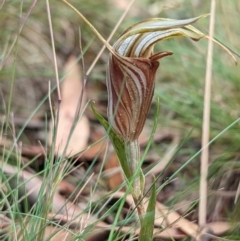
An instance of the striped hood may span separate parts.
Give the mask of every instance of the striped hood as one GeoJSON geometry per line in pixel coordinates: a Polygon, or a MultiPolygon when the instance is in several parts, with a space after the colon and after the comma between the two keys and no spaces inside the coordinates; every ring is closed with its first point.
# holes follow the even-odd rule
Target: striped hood
{"type": "Polygon", "coordinates": [[[200,17],[191,19],[185,20],[155,19],[146,20],[132,26],[123,33],[113,46],[113,50],[110,54],[107,70],[108,107],[108,118],[111,125],[116,132],[125,140],[132,142],[138,138],[142,130],[152,101],[154,90],[154,81],[157,70],[159,66],[159,59],[172,54],[171,52],[161,52],[154,54],[153,49],[155,43],[168,38],[179,36],[186,36],[194,40],[198,40],[204,36],[202,33],[189,24],[197,21],[200,17]]]}

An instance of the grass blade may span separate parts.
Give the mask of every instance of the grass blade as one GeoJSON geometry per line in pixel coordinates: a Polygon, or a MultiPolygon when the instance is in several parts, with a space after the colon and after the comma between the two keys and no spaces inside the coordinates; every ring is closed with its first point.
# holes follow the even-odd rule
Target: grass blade
{"type": "Polygon", "coordinates": [[[156,196],[156,188],[155,177],[153,177],[153,181],[152,192],[149,201],[146,214],[144,215],[143,222],[139,236],[139,241],[152,241],[153,239],[153,233],[155,216],[155,212],[156,196]]]}

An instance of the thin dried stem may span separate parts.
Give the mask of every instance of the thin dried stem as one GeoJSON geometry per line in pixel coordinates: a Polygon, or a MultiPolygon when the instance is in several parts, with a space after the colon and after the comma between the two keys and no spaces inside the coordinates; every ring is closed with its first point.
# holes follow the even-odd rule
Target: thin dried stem
{"type": "MultiPolygon", "coordinates": [[[[109,42],[112,38],[119,26],[122,22],[126,15],[130,9],[132,5],[135,1],[136,0],[132,0],[129,4],[124,12],[118,21],[114,28],[109,36],[106,41],[109,43],[109,42]]],[[[89,75],[92,70],[94,67],[96,63],[105,49],[106,47],[106,45],[103,45],[103,46],[94,60],[88,70],[86,74],[87,75],[89,75]]]]}
{"type": "Polygon", "coordinates": [[[66,4],[80,16],[81,18],[91,29],[103,43],[114,56],[115,54],[115,52],[112,47],[102,36],[96,29],[82,14],[71,4],[67,1],[65,0],[61,0],[66,4]]]}
{"type": "Polygon", "coordinates": [[[17,158],[20,157],[19,149],[16,136],[16,131],[14,121],[14,113],[11,112],[10,114],[11,126],[12,132],[12,136],[14,141],[15,151],[17,155],[17,158]]]}
{"type": "Polygon", "coordinates": [[[77,201],[77,200],[83,191],[84,189],[87,185],[88,183],[89,185],[90,180],[94,177],[94,173],[92,173],[84,183],[83,185],[76,195],[73,201],[71,202],[76,203],[77,201]]]}
{"type": "Polygon", "coordinates": [[[215,43],[225,50],[233,59],[236,65],[237,65],[237,60],[233,53],[230,51],[232,50],[230,50],[225,46],[221,43],[213,38],[207,35],[203,38],[207,38],[210,42],[211,41],[215,43]]]}
{"type": "Polygon", "coordinates": [[[235,195],[234,204],[236,205],[237,202],[240,195],[240,182],[239,182],[237,190],[235,195]]]}
{"type": "Polygon", "coordinates": [[[54,64],[56,79],[57,90],[58,96],[58,101],[60,104],[61,100],[61,94],[60,90],[59,77],[57,63],[57,59],[56,57],[55,46],[53,32],[51,17],[50,9],[49,5],[49,1],[47,0],[46,0],[47,12],[48,19],[49,23],[49,28],[50,32],[51,40],[53,55],[54,64]]]}
{"type": "Polygon", "coordinates": [[[52,123],[54,123],[54,119],[53,108],[51,98],[51,82],[49,79],[48,88],[48,96],[50,111],[52,123]]]}
{"type": "Polygon", "coordinates": [[[203,125],[202,130],[202,145],[203,149],[201,155],[201,170],[200,189],[199,218],[199,225],[202,229],[206,224],[207,208],[207,179],[208,169],[209,149],[209,145],[208,147],[209,140],[210,118],[210,111],[211,89],[212,68],[213,46],[213,42],[212,40],[214,35],[214,31],[215,13],[216,4],[215,0],[211,0],[211,10],[209,30],[209,40],[207,57],[206,72],[205,82],[204,101],[203,125]]]}

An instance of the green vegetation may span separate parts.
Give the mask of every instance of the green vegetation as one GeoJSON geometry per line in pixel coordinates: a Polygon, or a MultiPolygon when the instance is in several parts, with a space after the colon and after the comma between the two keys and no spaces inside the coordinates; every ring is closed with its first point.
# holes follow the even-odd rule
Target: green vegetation
{"type": "MultiPolygon", "coordinates": [[[[113,152],[109,144],[103,143],[101,148],[92,156],[88,157],[85,150],[81,155],[56,155],[57,149],[54,145],[56,138],[57,125],[53,129],[53,145],[48,147],[48,135],[51,118],[58,119],[58,100],[51,38],[45,1],[23,0],[21,1],[1,1],[0,6],[0,185],[0,240],[136,240],[134,232],[139,233],[139,225],[134,206],[129,199],[129,191],[124,181],[118,186],[111,187],[109,180],[114,171],[108,170],[106,166],[113,152]],[[51,109],[49,102],[49,92],[51,93],[51,109]],[[122,193],[124,186],[127,191],[122,193]],[[51,87],[49,91],[49,80],[51,87]]],[[[194,225],[198,222],[198,214],[201,146],[204,88],[208,42],[204,39],[196,42],[183,38],[177,38],[157,43],[154,51],[172,51],[173,55],[160,60],[160,66],[157,72],[154,98],[140,142],[141,150],[144,157],[143,170],[146,180],[144,202],[150,198],[152,184],[152,173],[156,177],[157,203],[165,205],[178,214],[173,220],[184,218],[194,225]],[[160,101],[160,113],[153,143],[149,139],[153,126],[158,98],[160,101]],[[143,151],[149,148],[147,154],[143,151]]],[[[214,44],[211,110],[208,191],[207,222],[217,224],[212,240],[239,240],[239,165],[240,70],[226,51],[214,44]],[[224,230],[227,224],[231,227],[222,233],[217,229],[224,230]]],[[[60,83],[66,79],[64,66],[69,56],[75,55],[82,66],[82,76],[85,75],[102,47],[102,43],[87,25],[67,6],[61,1],[50,0],[51,16],[60,83]]],[[[114,43],[126,28],[144,19],[156,17],[176,19],[186,19],[209,13],[211,1],[186,0],[180,1],[165,1],[141,0],[134,3],[110,42],[114,43]]],[[[236,0],[228,1],[219,0],[216,5],[215,28],[215,38],[239,57],[240,51],[239,47],[240,25],[239,19],[240,3],[236,0]]],[[[118,1],[82,1],[72,0],[71,4],[77,8],[93,25],[106,40],[126,7],[118,5],[118,1]]],[[[106,49],[87,78],[86,90],[87,100],[95,101],[95,107],[106,118],[107,94],[105,85],[107,64],[109,53],[106,49]]],[[[181,226],[181,231],[169,223],[170,216],[165,213],[171,211],[158,208],[155,223],[155,231],[156,240],[191,240],[190,231],[181,226]],[[168,236],[160,236],[165,230],[168,236]],[[173,229],[178,233],[173,235],[173,229]]],[[[87,101],[85,111],[81,111],[90,121],[91,132],[86,150],[98,145],[101,138],[106,139],[87,101]]],[[[193,25],[207,35],[209,26],[209,16],[193,25]]]]}

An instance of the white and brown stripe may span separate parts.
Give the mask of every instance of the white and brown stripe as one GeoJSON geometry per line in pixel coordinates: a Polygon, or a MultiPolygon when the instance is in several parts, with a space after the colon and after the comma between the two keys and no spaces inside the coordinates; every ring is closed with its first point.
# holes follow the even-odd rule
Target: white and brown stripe
{"type": "Polygon", "coordinates": [[[154,90],[154,80],[156,72],[159,66],[158,60],[161,58],[171,54],[170,52],[161,52],[153,55],[153,47],[156,42],[175,36],[186,36],[195,40],[197,40],[204,36],[203,34],[189,24],[195,22],[201,17],[185,20],[179,20],[157,19],[146,20],[134,25],[125,31],[115,43],[113,47],[115,54],[111,53],[110,54],[107,71],[107,83],[109,103],[108,104],[108,115],[109,121],[113,128],[127,141],[133,141],[138,138],[143,128],[152,99],[154,90]]]}

